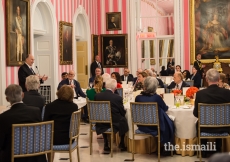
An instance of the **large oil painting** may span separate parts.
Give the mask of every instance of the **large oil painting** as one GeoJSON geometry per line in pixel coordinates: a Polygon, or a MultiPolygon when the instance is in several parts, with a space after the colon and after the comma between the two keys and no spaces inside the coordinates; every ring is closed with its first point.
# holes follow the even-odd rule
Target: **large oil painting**
{"type": "Polygon", "coordinates": [[[230,62],[230,0],[190,0],[190,24],[191,38],[190,42],[191,56],[191,63],[193,63],[197,54],[201,53],[201,62],[206,63],[214,62],[216,54],[220,57],[220,62],[230,62]]]}

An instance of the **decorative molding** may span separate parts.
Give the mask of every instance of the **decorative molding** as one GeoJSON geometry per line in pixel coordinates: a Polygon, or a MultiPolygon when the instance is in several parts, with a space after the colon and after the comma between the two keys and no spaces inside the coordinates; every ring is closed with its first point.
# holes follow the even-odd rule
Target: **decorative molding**
{"type": "Polygon", "coordinates": [[[33,29],[34,33],[34,35],[43,36],[46,34],[46,30],[37,29],[33,29]]]}

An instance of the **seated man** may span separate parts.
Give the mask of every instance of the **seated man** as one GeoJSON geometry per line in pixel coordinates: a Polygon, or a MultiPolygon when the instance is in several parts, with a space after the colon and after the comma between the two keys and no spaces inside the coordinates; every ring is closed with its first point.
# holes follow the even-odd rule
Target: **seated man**
{"type": "MultiPolygon", "coordinates": [[[[31,123],[41,122],[41,112],[39,108],[25,105],[22,101],[23,95],[22,89],[19,85],[13,84],[12,84],[7,87],[5,91],[6,99],[11,104],[11,108],[0,115],[0,161],[3,162],[11,162],[11,156],[12,146],[11,142],[12,134],[12,124],[31,123]]],[[[46,156],[44,155],[37,155],[39,156],[29,157],[24,157],[15,159],[15,162],[46,162],[46,156]]]]}
{"type": "MultiPolygon", "coordinates": [[[[92,88],[93,87],[94,79],[95,81],[95,76],[93,76],[89,78],[89,87],[92,88]],[[92,84],[92,85],[91,86],[91,84],[92,84]]],[[[102,74],[101,68],[97,67],[95,70],[95,75],[98,76],[102,74]]]]}
{"type": "Polygon", "coordinates": [[[67,72],[63,72],[61,76],[62,78],[62,80],[64,80],[68,78],[68,73],[67,72]]]}
{"type": "MultiPolygon", "coordinates": [[[[124,109],[122,97],[116,94],[114,94],[115,89],[116,91],[117,81],[114,79],[108,79],[106,82],[106,89],[104,92],[98,93],[95,95],[94,100],[97,101],[110,101],[111,106],[112,120],[112,121],[114,132],[115,133],[119,131],[119,135],[121,140],[119,147],[122,150],[120,151],[125,151],[126,149],[124,144],[124,140],[125,134],[128,130],[128,125],[127,121],[125,117],[126,112],[124,109]]],[[[110,149],[108,145],[107,135],[104,133],[109,127],[110,129],[110,124],[105,123],[97,123],[96,126],[96,133],[99,134],[103,133],[104,143],[104,150],[106,151],[110,151],[110,149]]]]}
{"type": "Polygon", "coordinates": [[[24,92],[24,94],[23,103],[24,103],[28,106],[30,106],[39,107],[42,113],[43,106],[45,105],[45,97],[43,96],[39,93],[38,94],[39,85],[40,87],[40,82],[38,76],[34,75],[31,75],[27,77],[26,80],[25,87],[26,85],[27,92],[24,92]]]}
{"type": "MultiPolygon", "coordinates": [[[[216,104],[225,103],[230,103],[230,90],[218,87],[220,76],[219,72],[215,69],[209,69],[206,74],[206,80],[208,84],[208,86],[207,88],[197,92],[196,94],[195,105],[193,112],[194,116],[197,117],[198,117],[198,103],[216,104]]],[[[201,132],[216,133],[228,132],[229,134],[229,128],[223,128],[201,128],[201,132]]],[[[216,147],[217,151],[220,151],[221,149],[221,139],[216,139],[216,147]]],[[[207,140],[202,138],[201,143],[206,145],[207,144],[207,140]]]]}
{"type": "Polygon", "coordinates": [[[131,81],[133,82],[133,75],[128,73],[130,72],[128,68],[124,68],[124,75],[121,75],[121,79],[122,81],[126,81],[128,85],[128,82],[131,81]]]}
{"type": "Polygon", "coordinates": [[[175,72],[174,75],[174,81],[170,82],[172,83],[166,88],[171,89],[178,89],[183,90],[183,87],[190,87],[190,85],[189,85],[183,81],[183,76],[181,72],[175,72]]]}
{"type": "Polygon", "coordinates": [[[155,77],[157,79],[158,83],[158,87],[160,88],[164,88],[164,84],[162,80],[159,78],[157,78],[157,74],[156,73],[151,70],[153,69],[145,69],[147,70],[143,70],[149,75],[147,76],[155,77]]]}

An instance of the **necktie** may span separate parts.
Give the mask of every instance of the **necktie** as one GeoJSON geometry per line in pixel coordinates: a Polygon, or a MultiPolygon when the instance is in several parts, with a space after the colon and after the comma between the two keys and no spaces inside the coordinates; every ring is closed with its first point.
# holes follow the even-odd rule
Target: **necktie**
{"type": "Polygon", "coordinates": [[[176,84],[176,89],[179,89],[179,86],[180,85],[176,84]]]}
{"type": "Polygon", "coordinates": [[[31,67],[30,70],[31,70],[34,75],[35,73],[31,67]]]}

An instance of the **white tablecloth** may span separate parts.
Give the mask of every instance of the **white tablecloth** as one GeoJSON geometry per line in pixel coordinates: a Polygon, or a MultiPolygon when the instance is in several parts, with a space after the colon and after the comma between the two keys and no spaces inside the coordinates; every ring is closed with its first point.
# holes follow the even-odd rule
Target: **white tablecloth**
{"type": "Polygon", "coordinates": [[[167,112],[166,113],[175,117],[174,123],[175,129],[175,136],[179,138],[188,139],[190,139],[196,137],[196,123],[197,119],[193,114],[193,108],[188,109],[178,108],[169,108],[167,112]]]}
{"type": "Polygon", "coordinates": [[[85,106],[87,102],[86,103],[86,98],[79,97],[78,99],[74,99],[73,102],[78,105],[78,107],[79,109],[85,106]]]}

